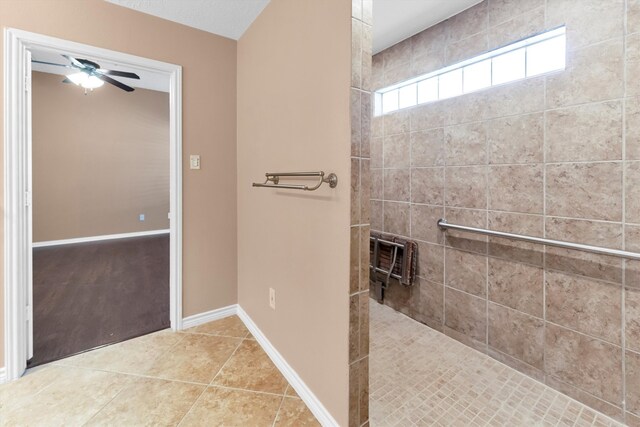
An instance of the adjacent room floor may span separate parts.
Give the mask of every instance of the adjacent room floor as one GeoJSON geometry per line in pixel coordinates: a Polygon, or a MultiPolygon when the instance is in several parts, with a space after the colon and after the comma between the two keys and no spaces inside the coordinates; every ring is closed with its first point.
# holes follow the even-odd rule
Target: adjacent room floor
{"type": "Polygon", "coordinates": [[[319,425],[305,405],[251,335],[239,318],[234,316],[176,333],[165,330],[54,362],[29,371],[23,378],[0,387],[0,426],[32,425],[158,425],[293,426],[299,427],[319,425]]]}
{"type": "Polygon", "coordinates": [[[495,360],[395,311],[372,300],[370,306],[371,341],[370,354],[370,421],[372,427],[391,426],[577,426],[622,426],[615,421],[495,360]]]}
{"type": "Polygon", "coordinates": [[[33,248],[34,355],[29,364],[30,368],[104,345],[122,341],[170,327],[169,304],[169,234],[162,235],[33,248]]]}

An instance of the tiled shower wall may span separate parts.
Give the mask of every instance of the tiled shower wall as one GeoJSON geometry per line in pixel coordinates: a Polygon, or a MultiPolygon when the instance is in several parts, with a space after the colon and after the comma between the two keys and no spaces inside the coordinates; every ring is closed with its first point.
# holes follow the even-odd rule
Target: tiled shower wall
{"type": "Polygon", "coordinates": [[[350,268],[349,306],[350,310],[349,327],[349,427],[368,426],[369,414],[369,284],[369,240],[370,230],[369,219],[370,181],[369,176],[370,158],[371,120],[372,26],[372,0],[352,0],[352,57],[350,99],[351,123],[351,191],[350,268]]]}
{"type": "Polygon", "coordinates": [[[640,424],[640,265],[621,259],[468,234],[439,231],[435,223],[440,217],[461,224],[640,252],[640,0],[487,0],[374,56],[372,82],[373,90],[448,65],[545,30],[567,25],[567,70],[404,110],[373,119],[371,146],[371,229],[410,237],[419,242],[419,280],[409,289],[394,282],[386,294],[386,304],[630,425],[640,424]]]}

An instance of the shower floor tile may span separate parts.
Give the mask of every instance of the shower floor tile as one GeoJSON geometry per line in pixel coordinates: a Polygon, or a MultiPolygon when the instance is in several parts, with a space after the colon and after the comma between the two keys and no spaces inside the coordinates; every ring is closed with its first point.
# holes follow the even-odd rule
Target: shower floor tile
{"type": "Polygon", "coordinates": [[[371,300],[370,305],[371,338],[370,351],[370,422],[372,427],[404,426],[623,426],[618,422],[503,364],[383,305],[371,300]]]}

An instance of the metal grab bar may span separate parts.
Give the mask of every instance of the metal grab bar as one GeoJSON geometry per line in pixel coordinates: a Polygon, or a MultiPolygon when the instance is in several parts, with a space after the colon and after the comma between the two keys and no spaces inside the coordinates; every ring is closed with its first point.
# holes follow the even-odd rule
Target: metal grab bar
{"type": "Polygon", "coordinates": [[[438,227],[444,231],[450,229],[463,231],[490,236],[492,236],[521,241],[536,243],[551,246],[577,250],[635,260],[640,260],[640,253],[582,244],[550,239],[510,233],[466,226],[448,223],[445,219],[439,219],[437,222],[438,227]]]}
{"type": "Polygon", "coordinates": [[[319,171],[317,172],[294,172],[272,173],[265,173],[266,181],[263,183],[253,183],[252,186],[255,187],[278,188],[283,189],[291,189],[307,191],[313,191],[319,188],[324,183],[328,183],[331,188],[336,188],[338,181],[338,179],[335,173],[331,173],[325,177],[325,171],[319,171]],[[279,184],[280,177],[319,177],[320,179],[316,186],[310,187],[306,185],[279,184]]]}

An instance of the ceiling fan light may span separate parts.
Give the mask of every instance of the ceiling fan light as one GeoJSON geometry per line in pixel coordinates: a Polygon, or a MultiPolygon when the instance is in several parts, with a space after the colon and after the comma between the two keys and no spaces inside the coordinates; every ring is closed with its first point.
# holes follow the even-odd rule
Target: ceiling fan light
{"type": "Polygon", "coordinates": [[[90,76],[81,83],[81,86],[86,89],[94,89],[100,87],[104,85],[104,81],[95,76],[91,75],[93,76],[90,76]]]}
{"type": "Polygon", "coordinates": [[[89,77],[86,73],[82,72],[78,72],[67,76],[68,79],[72,82],[77,85],[80,85],[87,81],[89,77]]]}

